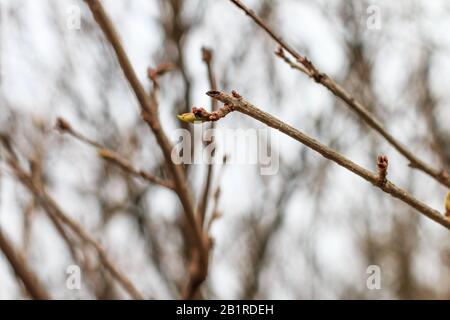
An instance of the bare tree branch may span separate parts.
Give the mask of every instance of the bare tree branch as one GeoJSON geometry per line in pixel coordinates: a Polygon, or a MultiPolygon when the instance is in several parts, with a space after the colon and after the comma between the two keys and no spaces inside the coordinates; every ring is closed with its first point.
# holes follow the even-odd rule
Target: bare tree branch
{"type": "Polygon", "coordinates": [[[58,117],[56,124],[56,128],[62,133],[67,133],[71,135],[77,139],[90,145],[98,149],[99,156],[108,161],[118,166],[128,173],[134,176],[139,177],[151,183],[157,184],[172,190],[176,190],[173,182],[169,180],[164,180],[149,173],[145,171],[140,169],[136,169],[129,161],[125,159],[117,153],[113,151],[108,149],[97,142],[85,136],[77,131],[64,119],[58,117]]]}
{"type": "MultiPolygon", "coordinates": [[[[359,118],[385,138],[394,148],[410,161],[410,166],[426,173],[447,187],[450,187],[450,175],[443,170],[436,170],[417,157],[387,131],[384,127],[370,112],[367,107],[358,102],[354,97],[338,84],[328,75],[319,71],[310,60],[296,51],[293,47],[290,46],[278,35],[261,19],[251,10],[244,5],[240,0],[229,0],[242,10],[276,42],[285,50],[291,54],[303,67],[295,67],[297,69],[305,73],[333,93],[337,97],[344,101],[347,106],[359,116],[359,118]]],[[[294,68],[294,65],[288,58],[284,56],[282,50],[278,50],[277,55],[283,58],[284,61],[288,62],[290,66],[294,68]]]]}
{"type": "Polygon", "coordinates": [[[158,143],[161,148],[167,164],[173,176],[178,196],[182,204],[188,223],[192,238],[196,246],[192,253],[192,260],[190,269],[189,267],[190,279],[185,294],[185,298],[192,298],[200,285],[206,278],[208,267],[208,258],[209,244],[200,224],[196,216],[195,209],[192,198],[189,191],[184,171],[181,165],[176,164],[171,160],[172,145],[162,129],[157,113],[157,104],[154,91],[149,97],[138,79],[113,25],[99,0],[84,0],[88,5],[96,21],[113,48],[123,71],[139,102],[143,119],[147,123],[154,134],[158,143]]]}
{"type": "MultiPolygon", "coordinates": [[[[208,204],[209,194],[213,172],[213,163],[208,164],[206,179],[203,190],[201,194],[200,201],[198,208],[201,226],[205,221],[205,217],[208,204]]],[[[213,58],[213,52],[211,49],[204,47],[202,50],[202,58],[206,65],[210,87],[210,90],[217,90],[216,78],[214,73],[212,64],[213,58]]],[[[211,98],[211,110],[212,112],[216,111],[217,107],[217,100],[211,98]]],[[[211,140],[211,144],[216,144],[212,135],[211,140]]],[[[211,122],[211,128],[214,128],[214,122],[211,122]]]]}
{"type": "Polygon", "coordinates": [[[53,199],[46,191],[44,187],[35,184],[32,177],[19,165],[18,160],[10,144],[8,137],[1,135],[0,140],[7,152],[6,160],[8,164],[13,171],[18,180],[32,193],[42,208],[51,216],[59,220],[66,225],[83,240],[93,246],[97,252],[104,266],[111,274],[134,299],[144,299],[143,295],[138,291],[127,277],[111,262],[103,248],[91,235],[89,235],[79,223],[72,219],[66,214],[63,211],[53,199]]]}
{"type": "Polygon", "coordinates": [[[16,250],[6,237],[0,229],[0,248],[9,262],[15,273],[20,279],[24,285],[27,291],[33,299],[42,300],[48,300],[51,298],[42,285],[36,276],[31,270],[27,264],[25,258],[16,250]]]}
{"type": "MultiPolygon", "coordinates": [[[[381,175],[376,174],[358,165],[337,152],[269,114],[261,110],[243,99],[240,95],[234,92],[232,96],[219,91],[208,91],[208,95],[220,101],[230,108],[245,114],[267,125],[280,131],[319,153],[326,158],[331,160],[343,167],[356,174],[392,196],[401,200],[434,221],[450,230],[450,220],[446,218],[438,211],[431,208],[422,202],[418,200],[406,191],[396,186],[381,175]]],[[[387,165],[383,158],[382,163],[387,165]]]]}

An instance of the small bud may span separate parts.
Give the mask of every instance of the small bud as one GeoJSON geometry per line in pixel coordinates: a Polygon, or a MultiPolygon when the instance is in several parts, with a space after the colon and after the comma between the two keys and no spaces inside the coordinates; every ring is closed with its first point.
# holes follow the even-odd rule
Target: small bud
{"type": "Polygon", "coordinates": [[[115,155],[108,150],[106,149],[100,149],[98,152],[99,157],[103,158],[104,159],[111,159],[115,158],[115,155]]]}
{"type": "Polygon", "coordinates": [[[279,46],[275,52],[276,55],[283,58],[285,56],[284,53],[284,52],[281,46],[279,46]]]}
{"type": "Polygon", "coordinates": [[[199,119],[208,120],[210,116],[210,113],[203,108],[202,107],[198,108],[194,107],[192,109],[192,113],[199,119]]]}
{"type": "Polygon", "coordinates": [[[242,99],[242,96],[234,90],[232,90],[231,93],[234,98],[238,99],[242,99]]]}
{"type": "Polygon", "coordinates": [[[190,113],[184,113],[180,115],[177,115],[178,119],[184,122],[193,123],[196,121],[197,121],[195,114],[192,112],[190,113]]]}
{"type": "Polygon", "coordinates": [[[377,166],[379,178],[382,181],[386,180],[388,164],[388,159],[386,155],[379,155],[377,158],[377,166]]]}
{"type": "Polygon", "coordinates": [[[72,129],[70,125],[67,121],[60,117],[58,117],[55,125],[56,129],[60,131],[61,133],[68,132],[72,131],[72,129]]]}
{"type": "Polygon", "coordinates": [[[445,216],[449,218],[450,218],[450,191],[449,191],[446,196],[445,203],[445,216]]]}
{"type": "Polygon", "coordinates": [[[212,50],[206,47],[202,47],[202,60],[206,63],[210,63],[212,58],[212,50]]]}

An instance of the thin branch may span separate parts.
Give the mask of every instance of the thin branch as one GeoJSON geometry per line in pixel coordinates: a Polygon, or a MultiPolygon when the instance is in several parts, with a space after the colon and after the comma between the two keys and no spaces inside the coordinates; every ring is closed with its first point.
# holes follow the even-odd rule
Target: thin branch
{"type": "Polygon", "coordinates": [[[88,5],[96,21],[113,48],[123,72],[135,94],[140,106],[142,118],[148,125],[154,134],[158,143],[161,148],[167,164],[172,174],[179,199],[182,204],[187,220],[190,233],[196,247],[193,251],[192,257],[193,259],[190,271],[189,290],[186,290],[187,294],[186,298],[192,298],[200,285],[206,278],[208,267],[208,258],[209,244],[206,237],[196,216],[195,209],[192,198],[189,191],[183,167],[174,163],[171,158],[172,146],[169,140],[163,131],[158,118],[157,111],[157,104],[154,91],[149,97],[138,79],[120,40],[118,35],[110,19],[107,15],[100,1],[96,0],[84,0],[88,5]]]}
{"type": "MultiPolygon", "coordinates": [[[[213,203],[212,212],[211,216],[206,224],[206,229],[209,235],[213,222],[222,217],[222,213],[219,210],[219,201],[221,193],[221,183],[225,170],[226,166],[222,166],[218,173],[217,178],[216,187],[213,193],[213,203]]],[[[228,156],[224,155],[222,161],[223,164],[227,163],[227,157],[228,156]]]]}
{"type": "Polygon", "coordinates": [[[36,276],[31,270],[27,264],[25,258],[16,250],[6,237],[0,229],[0,248],[9,262],[14,271],[17,276],[21,280],[25,287],[27,291],[33,299],[42,300],[48,300],[51,298],[47,292],[36,276]]]}
{"type": "MultiPolygon", "coordinates": [[[[67,233],[61,221],[51,215],[49,215],[50,220],[53,224],[57,232],[58,232],[65,243],[73,260],[82,267],[85,263],[79,254],[83,253],[76,250],[77,244],[71,235],[67,233]]],[[[43,158],[43,150],[42,145],[36,148],[35,155],[30,160],[30,175],[34,184],[40,187],[44,185],[43,180],[42,164],[43,158]]],[[[24,247],[25,257],[30,239],[32,215],[38,205],[35,198],[32,196],[29,207],[25,210],[24,217],[25,222],[24,231],[24,247]]],[[[41,129],[47,131],[46,126],[41,129]]]]}
{"type": "Polygon", "coordinates": [[[135,176],[140,177],[149,182],[165,187],[174,191],[175,187],[173,181],[168,180],[164,180],[160,178],[150,174],[148,172],[134,168],[129,162],[120,156],[118,154],[107,149],[99,149],[99,154],[102,158],[115,164],[121,167],[125,171],[135,176]]]}
{"type": "Polygon", "coordinates": [[[210,218],[207,223],[207,229],[209,232],[211,228],[214,221],[215,221],[222,217],[222,213],[220,212],[218,208],[221,191],[221,189],[220,185],[218,185],[215,190],[213,194],[213,205],[212,214],[210,218]]]}
{"type": "Polygon", "coordinates": [[[307,69],[301,64],[296,63],[286,56],[281,46],[275,51],[275,55],[279,57],[281,59],[293,69],[295,69],[301,72],[306,74],[306,75],[310,76],[308,69],[307,69]]]}
{"type": "Polygon", "coordinates": [[[69,125],[68,121],[60,117],[58,117],[55,124],[55,128],[61,133],[67,133],[71,135],[75,138],[87,144],[99,149],[105,149],[102,145],[74,130],[70,124],[69,125]]]}
{"type": "Polygon", "coordinates": [[[103,248],[94,238],[87,233],[79,223],[72,219],[66,214],[63,211],[54,200],[46,191],[44,187],[40,185],[36,185],[31,176],[19,165],[18,160],[10,144],[8,137],[2,135],[0,138],[2,144],[7,152],[6,161],[19,181],[33,194],[39,204],[49,215],[59,220],[66,225],[83,240],[91,245],[97,252],[104,266],[111,274],[134,299],[144,299],[143,295],[138,291],[127,277],[111,262],[103,248]]]}
{"type": "Polygon", "coordinates": [[[326,74],[319,71],[310,60],[303,56],[290,46],[278,35],[261,19],[251,10],[244,5],[240,0],[229,0],[233,3],[247,14],[254,22],[267,32],[269,36],[279,44],[282,49],[277,51],[277,55],[281,57],[293,67],[293,64],[288,62],[288,58],[283,55],[282,48],[290,53],[304,68],[299,67],[295,68],[305,73],[333,93],[337,97],[344,101],[347,106],[359,116],[359,118],[385,138],[397,151],[410,161],[410,166],[426,173],[447,187],[450,187],[450,176],[443,170],[436,170],[417,157],[387,131],[384,127],[370,112],[366,107],[359,102],[349,93],[326,74]]]}
{"type": "Polygon", "coordinates": [[[62,133],[67,133],[75,138],[92,146],[98,149],[99,156],[104,159],[118,166],[126,172],[134,176],[139,177],[151,183],[157,184],[172,190],[176,190],[173,181],[167,180],[162,179],[151,174],[141,169],[137,169],[127,160],[114,151],[110,150],[103,146],[99,143],[85,136],[77,131],[64,119],[57,117],[56,128],[62,133]]]}
{"type": "MultiPolygon", "coordinates": [[[[406,191],[396,186],[391,182],[386,179],[380,179],[380,176],[358,165],[334,150],[319,142],[280,120],[256,107],[243,99],[240,95],[234,92],[232,96],[219,91],[210,91],[206,94],[214,98],[237,111],[245,114],[267,125],[280,131],[303,144],[319,153],[326,158],[331,160],[341,166],[356,174],[392,196],[401,200],[434,221],[450,230],[450,220],[445,218],[439,211],[431,208],[411,195],[406,191]]],[[[387,166],[387,162],[382,161],[387,166]]]]}
{"type": "MultiPolygon", "coordinates": [[[[213,67],[213,56],[214,58],[213,50],[209,48],[203,46],[202,51],[202,59],[204,62],[207,68],[208,77],[210,88],[210,90],[217,90],[217,83],[213,67]]],[[[213,111],[217,110],[217,102],[215,99],[211,98],[211,110],[213,111]]]]}
{"type": "Polygon", "coordinates": [[[445,215],[449,220],[450,218],[450,192],[449,190],[446,196],[444,207],[445,207],[445,215]]]}
{"type": "MultiPolygon", "coordinates": [[[[214,166],[213,163],[209,163],[207,169],[207,173],[205,182],[203,190],[200,197],[200,202],[198,208],[199,215],[200,219],[200,224],[203,226],[205,222],[206,211],[208,206],[209,193],[213,174],[213,170],[214,166]]],[[[216,78],[212,67],[213,53],[211,49],[204,47],[202,50],[202,58],[206,65],[210,87],[210,90],[217,90],[216,78]]],[[[216,99],[211,98],[211,111],[217,111],[217,104],[218,104],[216,99]]],[[[211,140],[211,144],[215,144],[214,138],[212,135],[211,140]]],[[[211,128],[214,129],[214,122],[211,122],[211,128]]]]}

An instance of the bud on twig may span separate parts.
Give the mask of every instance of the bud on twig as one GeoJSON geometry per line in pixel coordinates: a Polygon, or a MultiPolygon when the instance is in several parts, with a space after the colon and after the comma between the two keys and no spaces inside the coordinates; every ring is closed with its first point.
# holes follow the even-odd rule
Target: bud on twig
{"type": "Polygon", "coordinates": [[[198,108],[193,106],[191,113],[185,113],[177,116],[181,121],[193,123],[198,122],[205,122],[216,121],[226,116],[230,112],[234,111],[234,106],[225,104],[223,107],[215,111],[211,112],[206,111],[203,107],[198,108]]]}
{"type": "Polygon", "coordinates": [[[379,155],[377,158],[377,165],[379,181],[380,182],[382,183],[386,181],[387,172],[388,164],[388,159],[386,155],[379,155]]]}

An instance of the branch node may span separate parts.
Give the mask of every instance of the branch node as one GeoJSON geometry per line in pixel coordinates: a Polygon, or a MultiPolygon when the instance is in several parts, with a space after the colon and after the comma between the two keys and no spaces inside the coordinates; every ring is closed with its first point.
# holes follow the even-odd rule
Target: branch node
{"type": "Polygon", "coordinates": [[[164,63],[157,65],[156,68],[150,68],[150,66],[147,70],[147,74],[148,78],[152,81],[155,86],[158,86],[158,81],[157,83],[158,77],[159,77],[175,69],[175,66],[171,63],[164,63]]]}

